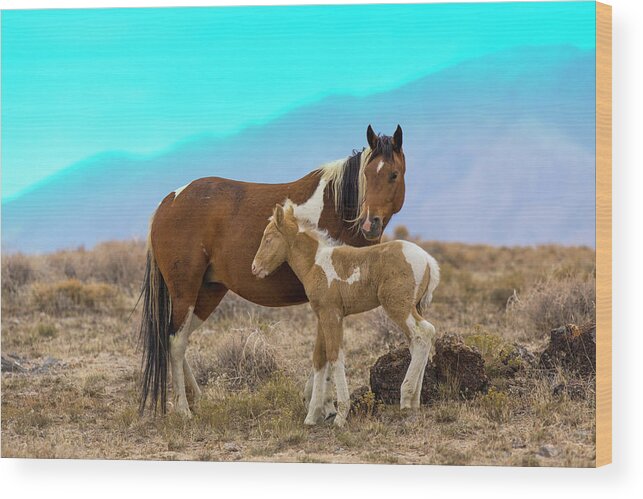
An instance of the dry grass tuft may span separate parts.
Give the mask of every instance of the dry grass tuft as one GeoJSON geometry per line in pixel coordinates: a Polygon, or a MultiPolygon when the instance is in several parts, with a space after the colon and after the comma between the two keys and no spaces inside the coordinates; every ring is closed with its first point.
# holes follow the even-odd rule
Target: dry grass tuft
{"type": "Polygon", "coordinates": [[[195,363],[195,375],[198,381],[206,384],[215,379],[228,389],[237,391],[246,388],[255,389],[273,376],[279,369],[276,353],[274,349],[268,342],[264,334],[258,327],[253,330],[235,334],[227,339],[218,347],[214,356],[210,357],[198,356],[195,363]]]}
{"type": "Polygon", "coordinates": [[[2,267],[1,271],[2,283],[2,289],[3,295],[10,293],[15,293],[21,288],[30,283],[36,279],[36,272],[34,267],[32,258],[20,253],[9,255],[2,255],[2,267]]]}
{"type": "Polygon", "coordinates": [[[46,260],[49,271],[55,278],[77,279],[84,282],[103,282],[129,290],[134,290],[139,288],[143,278],[145,255],[145,245],[141,242],[112,241],[99,244],[90,251],[82,249],[71,251],[59,251],[47,256],[46,260]]]}
{"type": "Polygon", "coordinates": [[[508,322],[516,332],[526,337],[540,336],[554,328],[570,323],[582,324],[595,320],[595,279],[593,275],[584,276],[567,276],[561,279],[551,276],[545,280],[540,282],[513,302],[508,311],[508,322]]]}
{"type": "Polygon", "coordinates": [[[39,311],[56,316],[61,316],[80,313],[91,313],[112,311],[123,307],[123,298],[120,291],[113,286],[101,283],[83,283],[75,279],[70,279],[52,283],[40,283],[33,285],[31,296],[33,306],[39,311]]]}
{"type": "Polygon", "coordinates": [[[479,403],[486,416],[492,421],[500,423],[506,422],[509,418],[511,412],[510,403],[510,397],[505,392],[499,391],[493,387],[485,394],[480,396],[478,400],[479,403]]]}

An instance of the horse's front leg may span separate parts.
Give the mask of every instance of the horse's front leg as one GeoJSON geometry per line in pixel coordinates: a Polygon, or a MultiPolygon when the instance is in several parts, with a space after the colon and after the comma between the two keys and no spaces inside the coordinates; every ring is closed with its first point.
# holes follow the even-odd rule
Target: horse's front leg
{"type": "Polygon", "coordinates": [[[339,309],[331,308],[319,314],[319,321],[323,331],[325,343],[326,357],[328,364],[328,370],[327,389],[331,386],[332,381],[334,381],[337,394],[337,413],[334,420],[335,426],[343,426],[346,421],[350,407],[350,396],[345,373],[344,356],[342,348],[343,340],[343,316],[339,309]]]}
{"type": "Polygon", "coordinates": [[[310,392],[308,407],[308,412],[304,422],[305,425],[316,425],[324,420],[323,408],[324,402],[324,389],[326,382],[328,367],[323,330],[320,322],[318,320],[318,330],[313,355],[313,365],[312,382],[310,379],[305,390],[304,398],[308,398],[306,393],[310,392]]]}
{"type": "Polygon", "coordinates": [[[337,413],[335,417],[334,424],[341,427],[345,424],[350,408],[350,396],[345,372],[344,353],[342,349],[340,349],[335,366],[331,361],[332,370],[333,370],[338,402],[337,407],[337,413]]]}
{"type": "MultiPolygon", "coordinates": [[[[333,374],[329,368],[325,379],[324,394],[323,400],[324,400],[322,412],[323,412],[323,418],[327,421],[335,417],[336,413],[333,394],[333,374]]],[[[306,409],[309,408],[312,395],[314,376],[314,370],[311,370],[310,374],[307,380],[304,390],[303,398],[306,409]]]]}

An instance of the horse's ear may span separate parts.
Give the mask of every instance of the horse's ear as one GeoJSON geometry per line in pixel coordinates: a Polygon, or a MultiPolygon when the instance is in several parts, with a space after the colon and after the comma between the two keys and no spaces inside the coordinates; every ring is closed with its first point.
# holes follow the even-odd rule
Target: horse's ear
{"type": "Polygon", "coordinates": [[[398,124],[393,136],[393,145],[395,150],[399,152],[400,151],[401,151],[403,140],[403,134],[402,129],[399,124],[398,124]]]}
{"type": "Polygon", "coordinates": [[[377,135],[375,133],[370,124],[369,125],[367,129],[367,142],[371,150],[375,150],[377,146],[379,139],[377,135]]]}
{"type": "Polygon", "coordinates": [[[274,210],[273,215],[275,224],[277,228],[281,228],[283,226],[284,220],[284,207],[279,204],[278,203],[274,210]]]}

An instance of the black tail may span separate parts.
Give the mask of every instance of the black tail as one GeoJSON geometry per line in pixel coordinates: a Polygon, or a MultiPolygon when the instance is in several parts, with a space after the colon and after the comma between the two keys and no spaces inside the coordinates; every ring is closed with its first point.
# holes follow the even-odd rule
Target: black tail
{"type": "Polygon", "coordinates": [[[143,348],[142,368],[143,372],[142,383],[139,404],[139,411],[143,415],[148,398],[155,414],[159,405],[162,412],[166,413],[167,403],[167,389],[169,346],[169,340],[171,332],[171,321],[172,309],[171,298],[166,284],[158,268],[151,246],[148,245],[147,261],[142,293],[143,297],[143,306],[141,323],[139,335],[139,341],[143,348]]]}

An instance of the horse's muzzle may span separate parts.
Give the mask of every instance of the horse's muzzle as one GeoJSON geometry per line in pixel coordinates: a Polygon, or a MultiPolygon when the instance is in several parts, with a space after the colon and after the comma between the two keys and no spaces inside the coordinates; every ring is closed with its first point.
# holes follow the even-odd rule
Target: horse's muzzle
{"type": "Polygon", "coordinates": [[[255,262],[253,262],[252,267],[252,274],[261,279],[265,277],[268,273],[264,270],[259,267],[255,262]]]}
{"type": "Polygon", "coordinates": [[[383,229],[383,223],[381,218],[377,216],[373,217],[370,217],[365,220],[362,225],[361,228],[362,233],[366,239],[371,241],[379,239],[381,237],[383,229]]]}

